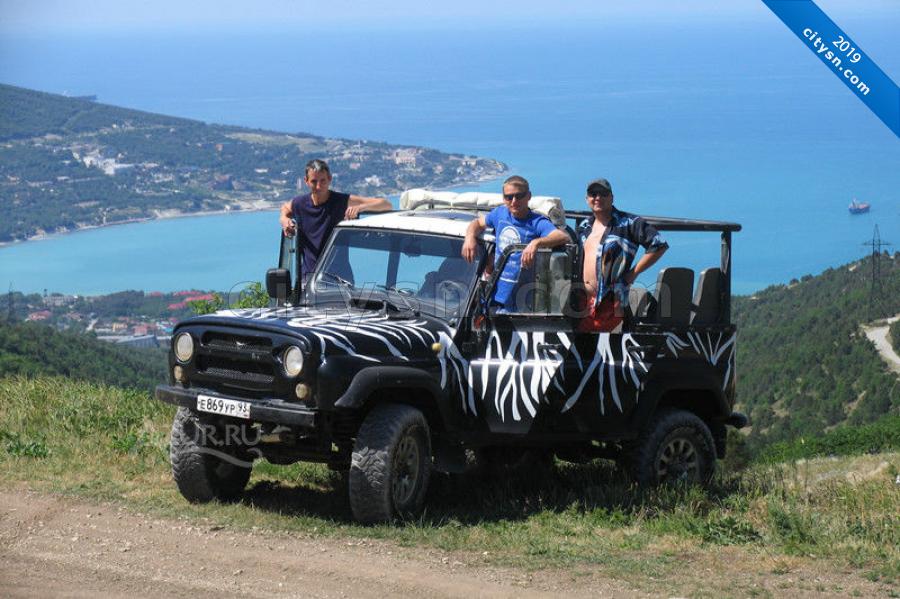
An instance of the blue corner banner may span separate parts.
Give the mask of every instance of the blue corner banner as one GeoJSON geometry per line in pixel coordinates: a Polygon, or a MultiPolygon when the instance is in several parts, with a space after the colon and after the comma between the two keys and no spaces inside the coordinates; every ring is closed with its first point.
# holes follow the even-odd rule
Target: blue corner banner
{"type": "Polygon", "coordinates": [[[763,0],[764,4],[769,7],[828,68],[900,138],[900,88],[811,0],[763,0]]]}

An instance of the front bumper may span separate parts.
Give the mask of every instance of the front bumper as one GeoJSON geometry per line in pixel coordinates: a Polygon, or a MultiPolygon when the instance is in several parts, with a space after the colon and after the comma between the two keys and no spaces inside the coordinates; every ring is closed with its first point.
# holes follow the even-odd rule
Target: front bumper
{"type": "Polygon", "coordinates": [[[250,399],[228,395],[204,389],[186,389],[181,387],[168,385],[161,385],[156,387],[155,398],[160,401],[178,406],[196,410],[198,394],[246,402],[250,403],[250,420],[295,426],[308,429],[315,429],[317,424],[317,412],[306,407],[276,399],[250,399]]]}

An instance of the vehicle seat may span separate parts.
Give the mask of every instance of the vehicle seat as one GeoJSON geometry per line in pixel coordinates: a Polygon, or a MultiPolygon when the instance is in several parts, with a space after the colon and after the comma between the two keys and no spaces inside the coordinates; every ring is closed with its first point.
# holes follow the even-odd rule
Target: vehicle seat
{"type": "Polygon", "coordinates": [[[557,314],[562,312],[568,300],[571,288],[571,280],[572,274],[571,270],[572,262],[566,254],[562,253],[554,253],[550,259],[550,268],[549,311],[557,314]]]}
{"type": "Polygon", "coordinates": [[[701,274],[694,294],[691,319],[691,324],[713,324],[718,322],[720,317],[721,295],[723,286],[721,269],[717,267],[705,269],[701,274]]]}
{"type": "Polygon", "coordinates": [[[644,287],[631,287],[629,290],[629,305],[631,312],[632,318],[639,320],[644,319],[653,311],[654,299],[651,293],[644,287]]]}
{"type": "Polygon", "coordinates": [[[551,254],[544,252],[538,253],[535,262],[534,311],[539,313],[552,314],[562,313],[564,306],[568,299],[571,287],[571,261],[566,254],[557,251],[551,254]]]}
{"type": "Polygon", "coordinates": [[[438,285],[443,281],[448,280],[456,282],[465,287],[467,275],[468,265],[462,257],[452,256],[445,259],[440,266],[437,271],[432,271],[426,274],[418,294],[419,296],[433,298],[438,296],[438,285]]]}
{"type": "Polygon", "coordinates": [[[667,325],[689,325],[691,316],[693,283],[694,273],[692,269],[681,267],[666,267],[659,272],[654,293],[655,307],[652,316],[652,322],[667,325]]]}

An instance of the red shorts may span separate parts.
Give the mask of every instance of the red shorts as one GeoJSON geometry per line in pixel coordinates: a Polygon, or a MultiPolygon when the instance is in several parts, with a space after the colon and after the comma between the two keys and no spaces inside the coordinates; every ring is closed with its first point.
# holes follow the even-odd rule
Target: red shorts
{"type": "Polygon", "coordinates": [[[583,306],[581,310],[586,311],[590,310],[587,315],[580,320],[577,327],[578,332],[611,332],[623,322],[624,318],[624,312],[620,303],[617,299],[614,299],[614,294],[610,293],[605,296],[598,305],[594,306],[595,298],[591,298],[588,300],[593,307],[592,309],[587,305],[583,306]]]}

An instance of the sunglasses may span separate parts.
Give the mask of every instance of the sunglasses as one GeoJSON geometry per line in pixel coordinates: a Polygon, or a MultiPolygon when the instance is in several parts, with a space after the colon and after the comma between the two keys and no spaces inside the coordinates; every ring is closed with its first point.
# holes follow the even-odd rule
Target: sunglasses
{"type": "Polygon", "coordinates": [[[521,191],[516,193],[510,194],[502,194],[505,201],[521,200],[527,197],[528,193],[527,191],[521,191]]]}
{"type": "Polygon", "coordinates": [[[598,191],[594,191],[592,192],[587,192],[587,197],[590,198],[604,198],[608,197],[612,194],[608,192],[598,191]]]}

